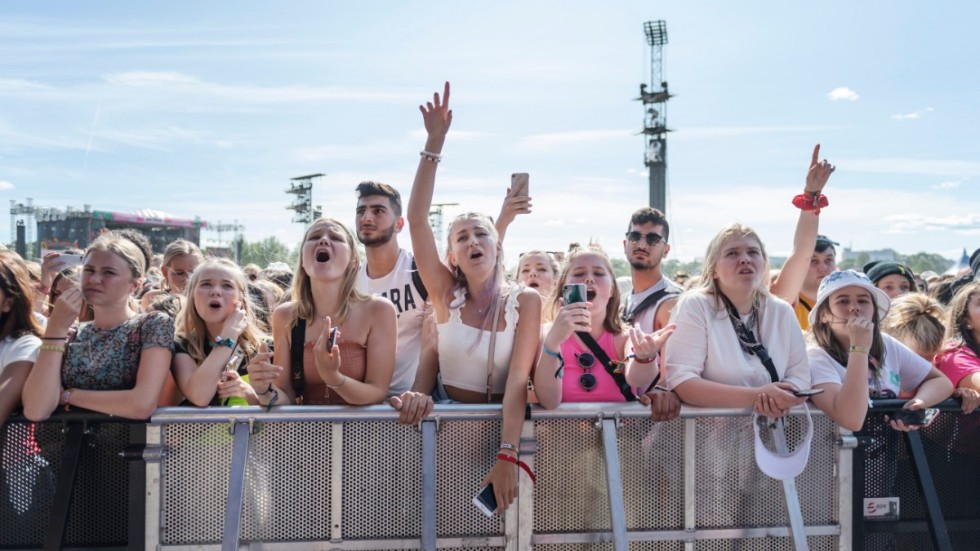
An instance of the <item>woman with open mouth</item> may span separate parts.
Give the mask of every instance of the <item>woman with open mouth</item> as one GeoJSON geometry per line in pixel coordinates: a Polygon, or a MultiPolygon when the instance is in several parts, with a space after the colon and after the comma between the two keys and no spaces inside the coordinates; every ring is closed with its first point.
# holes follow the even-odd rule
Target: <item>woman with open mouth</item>
{"type": "Polygon", "coordinates": [[[275,309],[272,316],[272,326],[275,348],[273,365],[281,367],[274,384],[261,384],[259,376],[250,369],[251,381],[258,392],[261,404],[289,402],[299,404],[364,405],[381,403],[386,396],[394,369],[397,326],[395,307],[389,300],[379,296],[369,296],[358,292],[355,285],[360,264],[353,235],[341,222],[331,218],[319,218],[307,229],[301,247],[301,252],[292,287],[292,299],[275,309]],[[280,392],[289,400],[279,400],[280,392]]]}
{"type": "Polygon", "coordinates": [[[445,263],[440,258],[428,216],[434,190],[436,170],[453,115],[449,107],[449,85],[447,81],[443,96],[434,93],[433,100],[420,108],[427,133],[427,141],[421,155],[407,211],[414,253],[420,274],[432,301],[438,334],[438,370],[432,361],[421,364],[412,390],[392,399],[392,404],[402,412],[401,421],[414,423],[431,411],[432,400],[429,396],[435,385],[438,371],[450,400],[463,403],[503,403],[503,425],[498,459],[483,482],[492,485],[498,506],[504,510],[517,495],[519,462],[517,453],[527,396],[527,383],[539,344],[541,298],[537,292],[505,284],[502,249],[494,223],[489,216],[479,213],[466,213],[455,218],[449,226],[445,263]]]}
{"type": "MultiPolygon", "coordinates": [[[[176,320],[175,352],[172,367],[176,385],[187,401],[197,406],[260,404],[258,394],[249,382],[248,369],[251,364],[267,363],[271,356],[264,344],[269,339],[256,325],[254,306],[246,289],[246,275],[236,264],[226,259],[211,259],[196,268],[187,284],[187,299],[176,320]]],[[[267,381],[260,390],[268,389],[267,381]]],[[[272,369],[273,377],[280,369],[272,369]]]]}
{"type": "Polygon", "coordinates": [[[555,287],[562,290],[567,283],[585,285],[586,294],[583,302],[568,302],[561,296],[555,295],[548,301],[546,309],[551,311],[555,322],[544,326],[542,350],[534,376],[536,396],[543,407],[553,408],[564,402],[620,402],[637,400],[633,387],[648,385],[659,372],[655,363],[660,349],[675,327],[670,325],[648,337],[636,329],[628,329],[620,316],[621,298],[608,255],[597,245],[592,244],[587,247],[577,246],[570,251],[555,287]],[[636,354],[629,354],[627,349],[631,344],[636,354]]]}

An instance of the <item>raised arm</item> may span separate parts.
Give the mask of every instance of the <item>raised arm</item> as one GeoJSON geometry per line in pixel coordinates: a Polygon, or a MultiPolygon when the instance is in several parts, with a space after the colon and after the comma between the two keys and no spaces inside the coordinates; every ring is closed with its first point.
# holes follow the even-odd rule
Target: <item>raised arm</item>
{"type": "Polygon", "coordinates": [[[25,416],[32,421],[44,421],[58,407],[62,391],[61,379],[66,343],[65,338],[77,318],[82,306],[82,291],[75,286],[62,293],[57,300],[49,317],[44,336],[48,339],[43,342],[49,346],[43,346],[38,354],[33,367],[24,383],[22,398],[25,416]]]}
{"type": "Polygon", "coordinates": [[[414,254],[420,275],[435,305],[440,307],[453,283],[453,277],[450,271],[440,260],[437,245],[428,218],[433,196],[436,171],[448,130],[452,121],[452,112],[449,108],[450,85],[446,81],[443,97],[435,93],[432,101],[420,107],[427,135],[426,144],[421,156],[407,209],[407,215],[414,254]]]}
{"type": "MultiPolygon", "coordinates": [[[[818,211],[801,209],[795,232],[793,251],[784,264],[777,278],[772,284],[770,291],[790,304],[795,304],[805,281],[816,245],[819,221],[818,211]]],[[[820,144],[816,144],[814,148],[809,169],[807,174],[804,195],[815,196],[820,195],[835,167],[826,160],[819,161],[820,144]]]]}
{"type": "Polygon", "coordinates": [[[499,214],[495,222],[495,228],[498,234],[498,239],[502,243],[506,234],[507,229],[517,216],[521,214],[529,214],[531,211],[531,198],[526,195],[517,195],[518,190],[508,188],[499,214]]]}

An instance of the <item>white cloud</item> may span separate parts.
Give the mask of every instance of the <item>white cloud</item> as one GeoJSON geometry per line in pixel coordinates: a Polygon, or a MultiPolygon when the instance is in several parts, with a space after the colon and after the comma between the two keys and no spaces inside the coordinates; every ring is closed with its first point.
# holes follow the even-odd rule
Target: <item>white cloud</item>
{"type": "Polygon", "coordinates": [[[929,216],[918,214],[899,214],[886,217],[890,225],[886,233],[915,233],[925,231],[952,231],[967,235],[980,235],[980,214],[929,216]]]}
{"type": "Polygon", "coordinates": [[[0,78],[0,93],[36,92],[53,90],[52,88],[46,85],[22,79],[4,79],[0,78]]]}
{"type": "Polygon", "coordinates": [[[532,135],[524,137],[519,141],[518,146],[525,148],[546,149],[571,145],[592,143],[633,137],[634,131],[627,129],[610,129],[606,130],[584,130],[550,133],[532,135]]]}
{"type": "Polygon", "coordinates": [[[919,110],[904,114],[894,114],[890,117],[894,120],[904,121],[905,120],[914,120],[922,118],[926,114],[935,111],[935,109],[931,107],[927,107],[926,109],[919,110]]]}
{"type": "Polygon", "coordinates": [[[748,135],[763,134],[803,133],[842,129],[840,126],[751,126],[749,127],[700,127],[682,128],[673,133],[671,137],[681,140],[699,139],[730,138],[748,135]]]}
{"type": "Polygon", "coordinates": [[[880,159],[865,159],[843,160],[837,163],[837,167],[845,167],[850,171],[889,174],[915,174],[954,177],[962,178],[973,176],[980,176],[980,162],[959,160],[887,158],[880,159]]]}
{"type": "Polygon", "coordinates": [[[413,92],[380,91],[371,89],[336,87],[314,87],[302,85],[282,86],[227,85],[203,80],[195,76],[176,72],[133,71],[108,74],[103,77],[106,82],[119,86],[149,89],[166,93],[185,94],[215,98],[225,101],[234,101],[246,103],[322,102],[337,101],[396,102],[417,101],[417,94],[413,92]]]}
{"type": "Polygon", "coordinates": [[[13,183],[6,181],[0,181],[0,191],[5,191],[14,189],[15,187],[13,183]]]}
{"type": "Polygon", "coordinates": [[[959,188],[962,183],[961,179],[942,182],[930,187],[933,189],[942,190],[946,190],[959,188]]]}
{"type": "Polygon", "coordinates": [[[832,101],[838,101],[842,100],[853,101],[857,100],[859,96],[856,92],[846,87],[837,87],[828,93],[828,98],[832,101]]]}

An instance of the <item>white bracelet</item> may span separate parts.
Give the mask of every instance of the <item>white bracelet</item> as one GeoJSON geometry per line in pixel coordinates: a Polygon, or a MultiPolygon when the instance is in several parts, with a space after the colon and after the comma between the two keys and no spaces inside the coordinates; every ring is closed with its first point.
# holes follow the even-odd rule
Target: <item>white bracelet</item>
{"type": "Polygon", "coordinates": [[[430,152],[425,150],[420,151],[420,156],[424,159],[435,163],[439,163],[442,158],[441,154],[435,153],[430,152]]]}

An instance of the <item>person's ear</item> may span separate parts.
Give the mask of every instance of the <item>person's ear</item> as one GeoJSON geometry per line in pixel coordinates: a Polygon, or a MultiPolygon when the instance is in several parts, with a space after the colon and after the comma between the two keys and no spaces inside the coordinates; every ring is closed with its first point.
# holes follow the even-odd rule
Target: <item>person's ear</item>
{"type": "Polygon", "coordinates": [[[395,225],[395,231],[396,233],[400,233],[404,227],[405,221],[403,216],[399,216],[396,220],[395,225]]]}
{"type": "Polygon", "coordinates": [[[6,297],[0,307],[0,313],[7,313],[11,311],[13,306],[14,301],[13,297],[6,297]]]}
{"type": "Polygon", "coordinates": [[[662,257],[662,258],[666,258],[671,248],[670,245],[665,243],[664,250],[662,257]]]}

